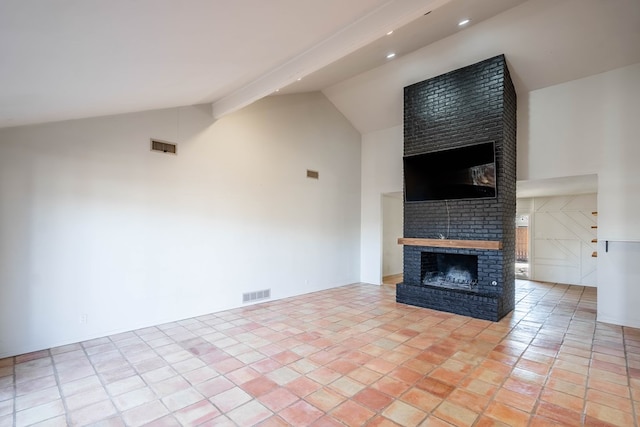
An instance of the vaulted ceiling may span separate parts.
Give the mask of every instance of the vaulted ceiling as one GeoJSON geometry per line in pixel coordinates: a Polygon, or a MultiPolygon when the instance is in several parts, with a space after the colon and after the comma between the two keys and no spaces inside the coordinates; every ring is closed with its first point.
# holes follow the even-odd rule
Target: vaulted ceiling
{"type": "Polygon", "coordinates": [[[135,0],[1,0],[0,5],[0,127],[13,126],[212,102],[214,115],[220,117],[267,95],[321,90],[362,134],[399,124],[402,116],[402,87],[504,52],[520,94],[640,61],[640,0],[403,0],[135,0]],[[458,26],[459,20],[472,19],[466,26],[458,26]],[[396,55],[390,60],[385,56],[393,51],[396,55]]]}

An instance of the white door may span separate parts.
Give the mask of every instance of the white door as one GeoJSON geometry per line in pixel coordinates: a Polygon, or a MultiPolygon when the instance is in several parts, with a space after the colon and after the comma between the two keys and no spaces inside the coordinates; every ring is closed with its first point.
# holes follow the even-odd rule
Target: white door
{"type": "Polygon", "coordinates": [[[534,198],[533,230],[534,236],[533,246],[534,280],[581,285],[596,286],[596,260],[592,255],[596,249],[596,243],[591,241],[597,237],[597,229],[593,228],[596,224],[597,216],[593,214],[597,208],[596,194],[534,198]]]}

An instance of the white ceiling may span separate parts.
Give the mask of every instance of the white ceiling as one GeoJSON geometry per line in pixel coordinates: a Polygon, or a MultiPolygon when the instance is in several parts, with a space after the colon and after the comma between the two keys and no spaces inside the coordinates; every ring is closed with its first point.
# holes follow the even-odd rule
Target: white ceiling
{"type": "MultiPolygon", "coordinates": [[[[527,0],[451,0],[431,10],[428,14],[420,16],[401,28],[394,28],[393,34],[383,36],[351,54],[345,56],[334,62],[307,76],[301,82],[296,82],[281,90],[280,93],[287,93],[303,91],[321,90],[359,74],[382,65],[389,61],[385,56],[391,52],[395,53],[397,58],[412,52],[446,37],[464,30],[467,26],[461,27],[456,24],[467,17],[473,17],[473,25],[526,1],[527,0]]],[[[383,33],[378,31],[379,36],[383,33]]]]}
{"type": "Polygon", "coordinates": [[[598,193],[598,179],[596,174],[591,175],[571,176],[546,179],[522,181],[517,181],[517,194],[518,198],[546,197],[553,196],[598,193]]]}
{"type": "Polygon", "coordinates": [[[321,89],[362,134],[402,123],[402,86],[505,52],[519,94],[640,61],[640,0],[181,0],[0,0],[0,127],[28,124],[212,102],[215,116],[221,116],[280,89],[280,94],[321,89]],[[459,28],[456,23],[465,16],[473,20],[466,28],[459,28]],[[383,56],[393,49],[398,55],[388,62],[383,56]],[[396,30],[392,36],[384,36],[390,28],[396,30]]]}
{"type": "MultiPolygon", "coordinates": [[[[397,59],[326,88],[322,91],[362,134],[402,124],[403,87],[500,54],[505,54],[519,97],[531,91],[640,62],[640,0],[529,0],[481,22],[473,21],[469,27],[397,59]]],[[[438,13],[447,9],[447,5],[423,18],[436,18],[438,13]]],[[[474,0],[461,0],[462,3],[474,3],[474,0]]]]}
{"type": "Polygon", "coordinates": [[[283,84],[337,59],[336,54],[345,55],[373,40],[379,38],[386,23],[404,25],[445,0],[90,0],[0,0],[0,127],[212,102],[232,100],[233,106],[223,106],[226,113],[271,92],[245,93],[250,86],[265,80],[265,76],[275,75],[279,81],[270,85],[283,84]],[[333,45],[335,53],[322,51],[333,45]],[[236,93],[242,93],[242,100],[237,99],[236,93]]]}

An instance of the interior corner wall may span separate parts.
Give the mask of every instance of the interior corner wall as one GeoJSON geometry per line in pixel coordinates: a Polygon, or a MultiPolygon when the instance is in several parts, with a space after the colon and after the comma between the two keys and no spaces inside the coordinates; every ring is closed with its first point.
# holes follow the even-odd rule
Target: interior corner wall
{"type": "Polygon", "coordinates": [[[321,93],[269,97],[215,122],[208,108],[200,106],[169,109],[0,130],[0,358],[240,306],[243,292],[270,288],[273,300],[359,281],[360,273],[360,193],[361,136],[321,93]],[[150,152],[150,137],[179,143],[177,156],[150,152]],[[306,169],[319,171],[319,180],[306,179],[306,169]]]}
{"type": "Polygon", "coordinates": [[[386,193],[403,191],[402,178],[403,133],[402,125],[362,135],[361,196],[361,243],[360,250],[361,262],[360,281],[377,285],[381,284],[383,271],[382,262],[383,245],[382,226],[382,195],[386,193]]]}
{"type": "Polygon", "coordinates": [[[640,207],[640,169],[638,163],[640,152],[638,137],[640,128],[640,63],[600,74],[531,92],[527,96],[519,97],[519,123],[527,124],[518,128],[518,172],[520,180],[531,180],[592,174],[598,174],[598,255],[597,259],[598,321],[640,327],[640,287],[636,286],[640,279],[640,271],[636,268],[640,263],[640,243],[614,242],[619,240],[640,242],[640,223],[637,218],[640,207]],[[611,240],[608,251],[605,250],[605,240],[611,240]]]}
{"type": "Polygon", "coordinates": [[[403,246],[397,243],[397,239],[403,236],[403,197],[385,195],[382,197],[383,211],[383,216],[382,220],[383,228],[383,257],[382,261],[383,263],[382,276],[402,274],[403,268],[403,246]]]}

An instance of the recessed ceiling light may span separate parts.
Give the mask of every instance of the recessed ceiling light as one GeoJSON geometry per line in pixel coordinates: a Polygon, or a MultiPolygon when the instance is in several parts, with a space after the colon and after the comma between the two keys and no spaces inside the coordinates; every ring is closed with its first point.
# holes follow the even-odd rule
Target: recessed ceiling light
{"type": "Polygon", "coordinates": [[[392,52],[392,53],[387,54],[386,57],[387,59],[391,59],[395,57],[396,55],[396,54],[392,52]]]}
{"type": "Polygon", "coordinates": [[[470,19],[465,19],[461,21],[457,24],[460,26],[463,26],[469,23],[470,21],[470,19]]]}
{"type": "Polygon", "coordinates": [[[273,92],[279,92],[280,89],[277,89],[273,92]]]}
{"type": "Polygon", "coordinates": [[[394,31],[392,30],[388,31],[386,34],[387,36],[392,35],[394,31]]]}
{"type": "Polygon", "coordinates": [[[297,81],[301,81],[302,79],[302,77],[298,77],[297,80],[297,81]]]}

